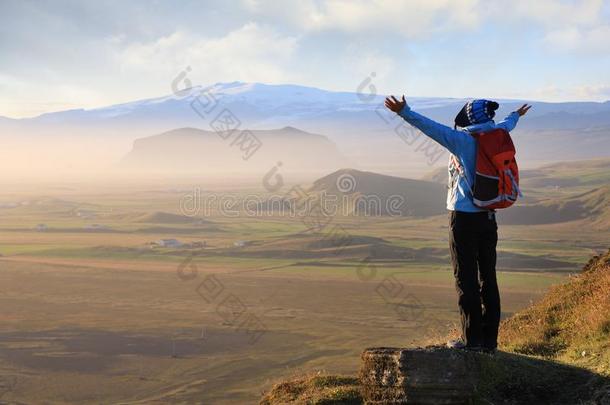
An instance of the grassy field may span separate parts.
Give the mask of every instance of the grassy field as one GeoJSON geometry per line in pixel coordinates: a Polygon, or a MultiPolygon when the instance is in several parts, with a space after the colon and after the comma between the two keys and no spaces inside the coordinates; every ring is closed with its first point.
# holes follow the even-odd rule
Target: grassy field
{"type": "MultiPolygon", "coordinates": [[[[274,215],[226,217],[215,211],[208,217],[180,218],[164,214],[179,214],[180,201],[192,186],[104,186],[58,185],[32,188],[23,185],[5,190],[0,211],[0,400],[30,403],[161,403],[165,402],[232,403],[254,403],[276,380],[317,370],[340,374],[352,372],[358,365],[360,352],[367,346],[401,346],[419,343],[444,334],[458,322],[455,294],[447,249],[447,218],[443,215],[426,219],[338,217],[314,233],[301,219],[274,215]],[[205,242],[205,247],[153,247],[149,242],[172,237],[183,243],[205,242]],[[247,242],[245,247],[233,246],[239,240],[247,242]],[[37,224],[46,224],[44,231],[36,231],[37,224]],[[88,229],[92,224],[101,224],[104,228],[88,229]]],[[[504,318],[527,306],[549,288],[578,270],[592,254],[607,249],[607,235],[574,222],[551,225],[501,227],[498,265],[504,318]]],[[[214,193],[214,185],[203,189],[214,193]]]]}

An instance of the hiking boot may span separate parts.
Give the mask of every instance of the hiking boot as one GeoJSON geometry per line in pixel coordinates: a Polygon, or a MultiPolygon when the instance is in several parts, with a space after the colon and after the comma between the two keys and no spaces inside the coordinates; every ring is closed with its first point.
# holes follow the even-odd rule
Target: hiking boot
{"type": "Polygon", "coordinates": [[[466,348],[466,344],[460,339],[455,339],[447,342],[446,347],[452,349],[464,349],[466,348]]]}
{"type": "Polygon", "coordinates": [[[447,342],[446,346],[451,349],[466,350],[479,352],[484,350],[481,346],[472,346],[465,344],[463,340],[459,339],[454,339],[456,340],[451,340],[447,342]]]}

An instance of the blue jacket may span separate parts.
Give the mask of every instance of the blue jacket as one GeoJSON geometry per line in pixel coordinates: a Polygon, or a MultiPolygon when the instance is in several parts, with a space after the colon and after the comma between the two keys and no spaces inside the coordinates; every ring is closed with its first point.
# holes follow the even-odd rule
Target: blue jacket
{"type": "Polygon", "coordinates": [[[476,140],[468,133],[485,132],[497,128],[501,128],[509,132],[515,128],[520,115],[516,112],[510,113],[504,120],[496,124],[493,120],[480,124],[473,125],[460,130],[454,129],[436,122],[413,111],[407,105],[398,113],[403,119],[437,142],[444,147],[453,155],[449,163],[449,183],[447,199],[447,209],[451,211],[478,212],[487,210],[475,206],[472,200],[472,194],[471,187],[474,183],[476,163],[476,140]],[[460,171],[456,165],[454,159],[463,167],[463,176],[460,171]]]}

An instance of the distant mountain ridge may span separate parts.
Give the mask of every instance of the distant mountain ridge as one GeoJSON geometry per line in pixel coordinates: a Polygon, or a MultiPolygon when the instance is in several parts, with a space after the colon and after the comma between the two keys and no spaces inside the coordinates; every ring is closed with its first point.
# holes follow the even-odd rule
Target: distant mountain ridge
{"type": "MultiPolygon", "coordinates": [[[[273,128],[295,127],[309,133],[322,134],[335,143],[344,155],[358,164],[359,169],[411,177],[421,175],[428,165],[443,165],[445,158],[432,161],[421,151],[424,138],[404,137],[404,123],[382,106],[385,95],[367,93],[368,87],[355,84],[352,92],[339,92],[298,85],[232,82],[203,86],[197,86],[169,95],[92,109],[76,109],[43,114],[37,117],[21,119],[0,119],[0,135],[15,137],[27,135],[50,138],[67,134],[85,138],[96,136],[128,143],[135,139],[181,128],[195,128],[212,132],[212,124],[222,113],[230,112],[241,129],[267,130],[273,128]],[[363,93],[358,93],[358,87],[364,87],[363,93]]],[[[553,161],[610,157],[610,102],[569,102],[555,103],[521,100],[500,100],[500,108],[497,113],[498,120],[525,102],[533,103],[533,108],[519,123],[513,134],[522,167],[532,167],[553,161]]],[[[413,109],[444,124],[452,126],[454,116],[468,98],[410,97],[407,93],[407,101],[413,109]]]]}
{"type": "Polygon", "coordinates": [[[123,158],[122,163],[124,167],[141,170],[199,172],[204,173],[216,170],[237,171],[245,171],[261,165],[267,170],[278,161],[288,162],[290,171],[313,172],[333,170],[346,163],[346,159],[339,151],[336,145],[325,136],[305,132],[293,127],[285,127],[280,129],[266,130],[247,130],[248,136],[253,135],[260,144],[257,149],[248,149],[250,143],[242,149],[237,141],[238,131],[225,140],[225,134],[193,128],[182,128],[135,140],[131,151],[123,158]]]}
{"type": "MultiPolygon", "coordinates": [[[[360,93],[355,88],[353,92],[330,91],[301,85],[230,82],[204,86],[195,86],[175,94],[92,109],[76,109],[47,113],[34,117],[8,121],[23,124],[72,124],[101,123],[121,125],[144,124],[148,122],[166,122],[170,129],[189,126],[200,127],[200,119],[191,108],[191,104],[199,98],[213,97],[222,106],[230,109],[248,128],[260,128],[281,127],[291,125],[309,130],[301,124],[316,118],[321,125],[330,120],[358,121],[358,115],[364,113],[374,113],[382,103],[385,95],[360,93]]],[[[499,99],[501,106],[499,116],[524,102],[534,103],[535,107],[528,116],[526,126],[538,129],[591,128],[610,125],[610,102],[568,102],[554,103],[525,100],[509,100],[499,99]]],[[[431,117],[446,123],[451,122],[458,110],[470,98],[408,97],[409,104],[415,109],[427,112],[431,117]]]]}

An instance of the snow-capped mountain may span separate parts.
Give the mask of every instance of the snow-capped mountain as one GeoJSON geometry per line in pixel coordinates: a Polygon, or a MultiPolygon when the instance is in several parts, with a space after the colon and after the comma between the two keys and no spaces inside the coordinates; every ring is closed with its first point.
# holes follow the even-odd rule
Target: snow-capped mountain
{"type": "MultiPolygon", "coordinates": [[[[226,108],[244,127],[266,129],[293,126],[309,131],[327,134],[331,137],[346,132],[361,134],[371,132],[385,132],[388,126],[386,112],[383,107],[384,95],[377,95],[366,92],[337,92],[296,85],[272,85],[257,83],[232,82],[215,84],[210,86],[197,86],[165,96],[87,110],[79,109],[48,113],[32,118],[16,120],[9,120],[11,125],[44,129],[48,125],[66,125],[72,127],[94,125],[99,128],[141,130],[152,128],[157,132],[183,127],[209,128],[209,124],[226,108]]],[[[583,128],[610,126],[610,103],[580,102],[557,103],[531,102],[535,105],[523,127],[548,129],[583,128]]],[[[466,99],[426,97],[408,97],[408,102],[413,108],[449,125],[466,99]]],[[[515,109],[524,100],[497,100],[502,104],[498,116],[515,109]]]]}
{"type": "MultiPolygon", "coordinates": [[[[219,83],[209,86],[197,86],[179,91],[166,96],[87,110],[79,109],[48,113],[24,121],[49,122],[64,122],[86,120],[140,119],[150,114],[147,118],[160,118],[157,114],[161,113],[164,119],[180,118],[185,112],[190,113],[191,104],[198,99],[214,98],[223,107],[231,106],[240,111],[256,113],[256,118],[267,117],[285,117],[290,119],[306,115],[310,116],[331,113],[373,111],[383,100],[384,96],[378,95],[361,94],[354,92],[335,92],[297,85],[271,85],[256,83],[231,82],[233,83],[219,83]]],[[[462,100],[438,98],[418,98],[409,99],[413,106],[426,109],[462,103],[462,100]]]]}

